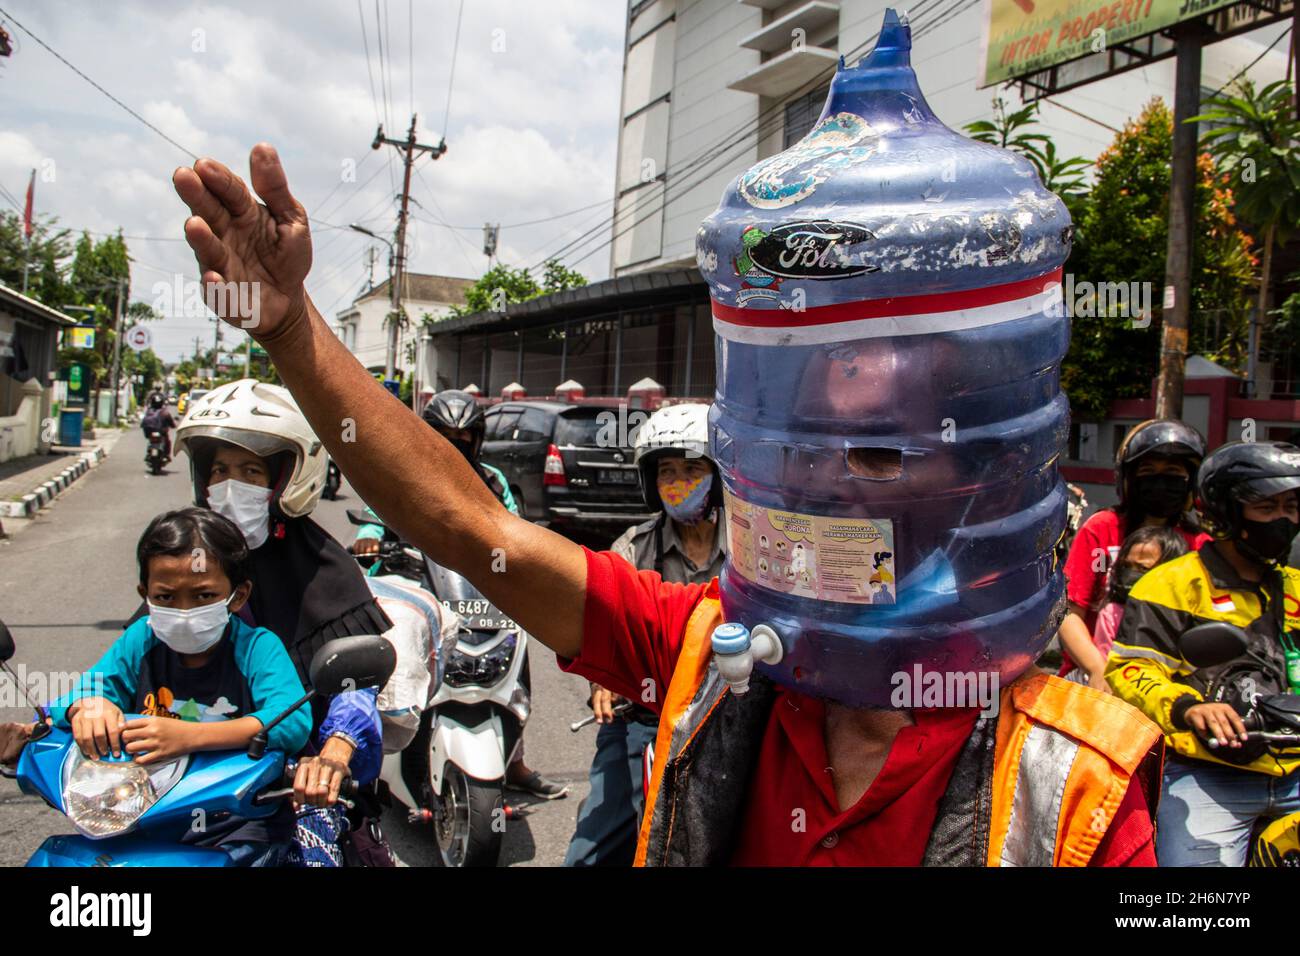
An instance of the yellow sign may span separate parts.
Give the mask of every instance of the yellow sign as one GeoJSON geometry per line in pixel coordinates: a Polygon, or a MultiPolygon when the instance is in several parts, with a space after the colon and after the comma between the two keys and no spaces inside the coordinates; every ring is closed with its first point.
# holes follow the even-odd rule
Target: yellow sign
{"type": "Polygon", "coordinates": [[[1240,0],[988,0],[981,88],[1031,74],[1057,64],[1093,54],[1102,54],[1114,46],[1160,30],[1182,20],[1198,18],[1211,11],[1232,5],[1240,0]]]}
{"type": "Polygon", "coordinates": [[[65,347],[91,349],[95,348],[95,327],[88,327],[76,326],[64,330],[65,342],[65,347]]]}

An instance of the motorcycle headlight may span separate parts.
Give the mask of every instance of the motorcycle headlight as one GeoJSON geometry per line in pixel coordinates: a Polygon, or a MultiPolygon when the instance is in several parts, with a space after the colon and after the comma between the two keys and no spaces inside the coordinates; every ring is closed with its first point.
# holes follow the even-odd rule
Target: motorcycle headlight
{"type": "Polygon", "coordinates": [[[489,686],[499,681],[510,668],[518,642],[516,635],[510,634],[482,654],[469,654],[459,648],[453,652],[447,665],[444,680],[449,686],[458,687],[469,685],[489,686]]]}
{"type": "Polygon", "coordinates": [[[132,829],[144,812],[156,802],[158,795],[147,769],[129,760],[118,762],[87,759],[74,748],[65,775],[63,802],[66,814],[79,831],[89,838],[98,839],[120,835],[132,829]]]}

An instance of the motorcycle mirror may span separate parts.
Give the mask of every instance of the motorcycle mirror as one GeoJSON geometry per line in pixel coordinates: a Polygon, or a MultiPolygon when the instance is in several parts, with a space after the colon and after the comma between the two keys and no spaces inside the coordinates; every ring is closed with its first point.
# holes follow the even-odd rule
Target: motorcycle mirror
{"type": "Polygon", "coordinates": [[[1247,636],[1241,628],[1225,622],[1207,622],[1195,626],[1182,634],[1178,640],[1179,651],[1185,660],[1198,668],[1210,667],[1225,663],[1246,653],[1248,645],[1247,636]]]}
{"type": "Polygon", "coordinates": [[[379,636],[362,635],[331,640],[317,651],[308,667],[312,686],[317,693],[328,696],[355,689],[370,687],[381,687],[386,683],[396,667],[396,650],[390,642],[379,636]]]}
{"type": "Polygon", "coordinates": [[[9,630],[2,620],[0,622],[0,661],[7,661],[12,658],[16,650],[15,643],[9,630]]]}
{"type": "Polygon", "coordinates": [[[355,525],[360,526],[371,524],[378,524],[383,526],[383,522],[376,516],[372,516],[366,512],[358,509],[347,509],[346,514],[350,522],[355,525]]]}

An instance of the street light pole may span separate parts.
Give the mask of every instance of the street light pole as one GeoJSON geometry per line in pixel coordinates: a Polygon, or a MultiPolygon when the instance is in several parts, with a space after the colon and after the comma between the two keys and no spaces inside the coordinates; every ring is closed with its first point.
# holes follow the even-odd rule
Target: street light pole
{"type": "Polygon", "coordinates": [[[389,341],[386,359],[385,380],[391,380],[393,375],[395,352],[394,337],[400,300],[397,292],[396,265],[396,251],[393,243],[384,237],[357,223],[353,223],[349,225],[352,230],[383,242],[389,247],[390,253],[389,259],[390,311],[393,320],[389,330],[389,341]]]}

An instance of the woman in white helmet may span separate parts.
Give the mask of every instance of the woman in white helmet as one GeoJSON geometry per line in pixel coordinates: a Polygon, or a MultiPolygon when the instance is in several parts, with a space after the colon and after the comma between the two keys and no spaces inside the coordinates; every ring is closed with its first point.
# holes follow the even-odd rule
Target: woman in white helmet
{"type": "MultiPolygon", "coordinates": [[[[177,429],[176,446],[189,454],[196,503],[222,514],[240,527],[250,548],[253,590],[246,607],[252,623],[275,632],[286,646],[305,686],[309,686],[308,666],[317,648],[335,637],[383,633],[393,626],[376,602],[359,567],[346,550],[310,517],[324,488],[327,466],[326,451],[287,390],[281,387],[246,379],[218,387],[193,404],[177,429]]],[[[361,785],[377,778],[382,757],[382,731],[373,689],[313,699],[313,734],[298,769],[295,786],[298,803],[334,808],[341,783],[349,774],[361,785]]],[[[308,822],[326,832],[342,821],[329,817],[308,822]]],[[[331,848],[328,857],[337,864],[337,856],[331,848]]]]}
{"type": "MultiPolygon", "coordinates": [[[[708,405],[695,403],[662,407],[639,428],[634,445],[639,481],[647,506],[656,516],[627,530],[610,548],[639,569],[656,571],[667,582],[706,583],[720,572],[726,551],[721,488],[708,443],[708,405]]],[[[654,741],[658,718],[653,710],[633,704],[615,715],[614,709],[625,700],[599,684],[591,683],[591,705],[598,724],[597,749],[590,772],[591,794],[582,806],[565,861],[565,866],[632,865],[642,806],[642,751],[654,741]]]]}

